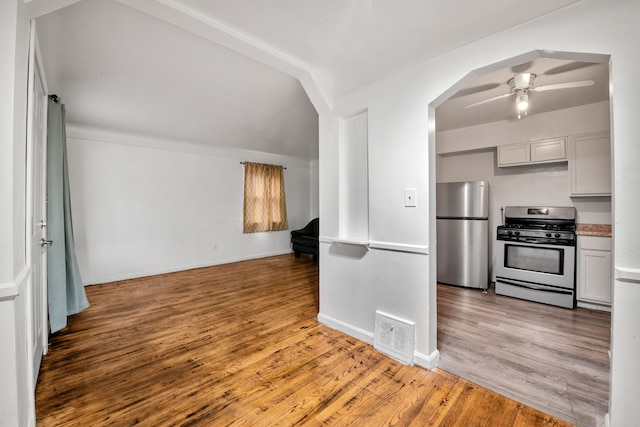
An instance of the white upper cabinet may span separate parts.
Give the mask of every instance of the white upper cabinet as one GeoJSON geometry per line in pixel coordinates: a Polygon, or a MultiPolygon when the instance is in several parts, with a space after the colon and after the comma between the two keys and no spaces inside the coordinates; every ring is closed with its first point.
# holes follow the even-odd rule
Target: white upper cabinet
{"type": "Polygon", "coordinates": [[[498,164],[500,167],[507,166],[512,166],[526,164],[530,163],[530,147],[529,143],[520,143],[518,144],[511,144],[498,146],[498,164]]]}
{"type": "Polygon", "coordinates": [[[523,165],[545,163],[566,161],[566,138],[559,138],[498,146],[498,166],[502,167],[523,165]]]}
{"type": "Polygon", "coordinates": [[[531,152],[531,162],[534,163],[561,161],[566,160],[566,138],[560,138],[558,139],[546,140],[533,142],[530,144],[531,152]]]}
{"type": "Polygon", "coordinates": [[[603,132],[569,137],[569,174],[570,196],[611,196],[611,150],[610,137],[608,132],[603,132]]]}

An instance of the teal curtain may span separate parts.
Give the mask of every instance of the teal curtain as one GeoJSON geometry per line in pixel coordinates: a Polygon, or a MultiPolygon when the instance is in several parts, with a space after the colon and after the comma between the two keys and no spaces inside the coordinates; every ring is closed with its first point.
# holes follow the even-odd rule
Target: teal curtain
{"type": "Polygon", "coordinates": [[[78,267],[73,236],[68,173],[65,122],[65,109],[56,96],[49,96],[48,109],[47,168],[47,239],[54,241],[47,251],[47,267],[49,317],[51,332],[56,332],[67,326],[67,316],[78,313],[89,306],[83,284],[78,267]]]}

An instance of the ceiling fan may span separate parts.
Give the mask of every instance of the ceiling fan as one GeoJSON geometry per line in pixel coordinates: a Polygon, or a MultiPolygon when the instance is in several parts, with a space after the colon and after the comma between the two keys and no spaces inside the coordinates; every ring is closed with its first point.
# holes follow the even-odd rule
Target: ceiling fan
{"type": "Polygon", "coordinates": [[[528,107],[528,94],[530,91],[539,92],[555,90],[591,86],[596,82],[589,80],[552,84],[536,87],[534,85],[536,75],[531,73],[517,73],[506,82],[511,90],[507,93],[467,105],[463,108],[472,108],[487,103],[512,96],[516,96],[516,109],[519,119],[523,113],[526,116],[528,107]]]}

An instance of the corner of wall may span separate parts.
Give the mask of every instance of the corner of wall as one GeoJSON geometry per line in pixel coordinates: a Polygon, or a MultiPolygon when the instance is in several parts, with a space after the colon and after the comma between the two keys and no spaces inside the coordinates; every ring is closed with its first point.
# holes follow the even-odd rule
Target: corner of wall
{"type": "Polygon", "coordinates": [[[417,352],[414,353],[414,361],[415,365],[431,370],[435,369],[438,364],[440,355],[438,350],[436,350],[429,355],[427,355],[417,352]]]}

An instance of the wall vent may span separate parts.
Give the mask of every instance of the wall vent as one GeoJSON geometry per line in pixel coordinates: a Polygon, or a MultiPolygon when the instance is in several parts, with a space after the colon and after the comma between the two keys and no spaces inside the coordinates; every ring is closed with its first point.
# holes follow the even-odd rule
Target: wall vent
{"type": "Polygon", "coordinates": [[[384,353],[405,364],[413,364],[414,344],[414,333],[415,323],[400,319],[376,310],[374,336],[374,348],[384,353]]]}

